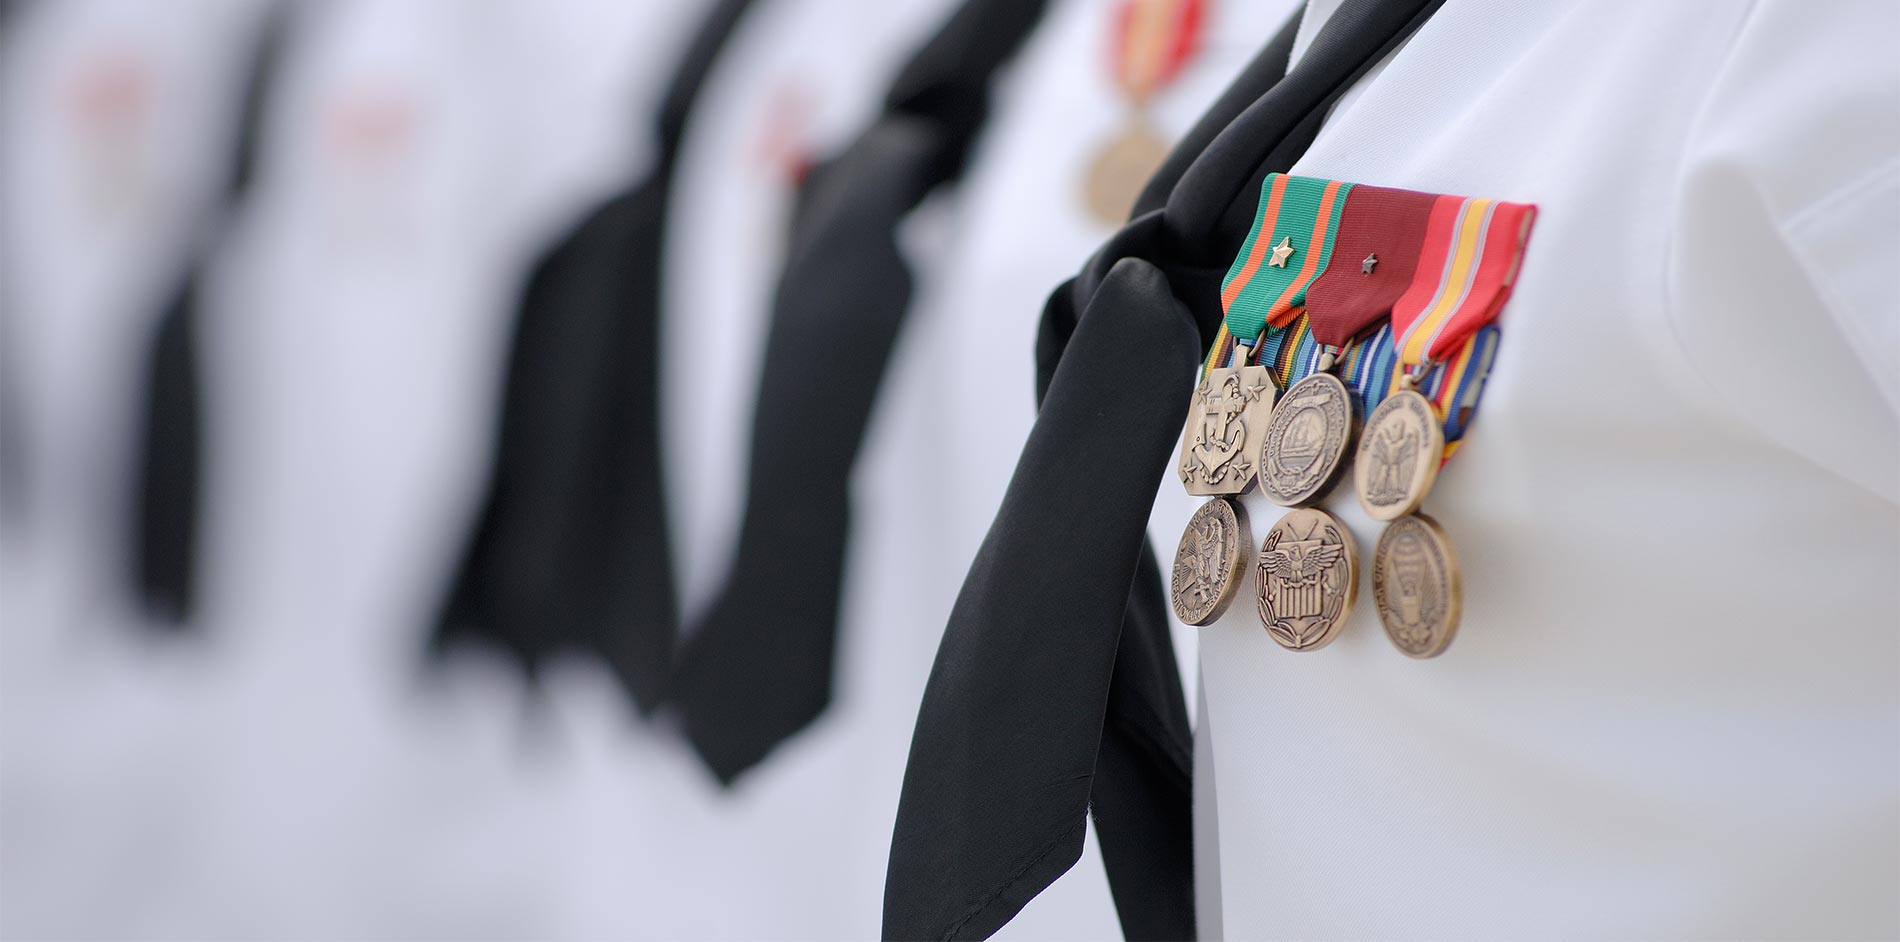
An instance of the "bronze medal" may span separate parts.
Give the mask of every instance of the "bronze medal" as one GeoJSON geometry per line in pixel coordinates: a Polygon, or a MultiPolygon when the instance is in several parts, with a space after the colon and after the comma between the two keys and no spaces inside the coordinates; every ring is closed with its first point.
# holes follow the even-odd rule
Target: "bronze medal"
{"type": "Polygon", "coordinates": [[[1258,474],[1263,493],[1276,504],[1296,506],[1314,501],[1326,492],[1336,480],[1353,435],[1354,410],[1349,391],[1336,376],[1318,371],[1295,384],[1281,396],[1271,415],[1260,451],[1258,474]]]}
{"type": "Polygon", "coordinates": [[[1224,613],[1242,580],[1244,554],[1251,550],[1251,539],[1244,508],[1225,498],[1217,497],[1201,506],[1191,518],[1179,544],[1173,566],[1171,582],[1171,597],[1174,612],[1183,623],[1196,626],[1210,624],[1224,613]]]}
{"type": "Polygon", "coordinates": [[[1444,431],[1429,400],[1414,389],[1404,389],[1383,400],[1364,423],[1354,461],[1354,484],[1360,503],[1372,519],[1392,521],[1416,511],[1434,482],[1444,453],[1444,431]]]}
{"type": "Polygon", "coordinates": [[[1436,522],[1421,514],[1403,517],[1388,525],[1376,546],[1372,574],[1373,595],[1380,619],[1393,643],[1406,655],[1420,659],[1438,656],[1452,642],[1458,626],[1462,607],[1461,573],[1450,543],[1436,522]]]}
{"type": "Polygon", "coordinates": [[[1194,393],[1184,429],[1177,472],[1188,493],[1201,496],[1242,494],[1253,484],[1255,471],[1253,463],[1271,417],[1276,389],[1269,370],[1261,365],[1210,369],[1194,393]]]}
{"type": "Polygon", "coordinates": [[[1332,641],[1350,616],[1357,591],[1357,548],[1347,528],[1331,515],[1318,509],[1303,508],[1290,511],[1269,531],[1258,560],[1258,611],[1271,638],[1289,650],[1316,650],[1332,641]]]}
{"type": "Polygon", "coordinates": [[[1166,142],[1142,124],[1134,124],[1106,142],[1092,158],[1084,179],[1084,202],[1091,216],[1106,226],[1115,227],[1125,223],[1142,189],[1166,157],[1168,150],[1166,142]]]}

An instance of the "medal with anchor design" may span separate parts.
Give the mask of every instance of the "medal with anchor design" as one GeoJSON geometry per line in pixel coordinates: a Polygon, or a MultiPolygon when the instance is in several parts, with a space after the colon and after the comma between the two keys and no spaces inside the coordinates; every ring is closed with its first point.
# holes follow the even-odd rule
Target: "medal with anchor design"
{"type": "Polygon", "coordinates": [[[1253,461],[1273,407],[1276,387],[1265,367],[1245,364],[1249,346],[1236,346],[1232,365],[1208,370],[1193,395],[1183,436],[1177,473],[1188,493],[1196,495],[1238,495],[1250,488],[1256,476],[1253,461]]]}
{"type": "MultiPolygon", "coordinates": [[[[1308,289],[1330,262],[1339,224],[1354,186],[1336,181],[1271,174],[1262,183],[1261,204],[1253,231],[1233,265],[1223,289],[1227,327],[1238,337],[1248,330],[1278,329],[1279,348],[1284,349],[1287,326],[1302,315],[1308,289]]],[[[1319,499],[1335,481],[1353,437],[1354,412],[1350,394],[1342,382],[1325,372],[1334,359],[1329,351],[1315,370],[1295,370],[1284,377],[1295,381],[1277,401],[1257,455],[1258,475],[1263,493],[1273,502],[1292,507],[1319,499]]]]}

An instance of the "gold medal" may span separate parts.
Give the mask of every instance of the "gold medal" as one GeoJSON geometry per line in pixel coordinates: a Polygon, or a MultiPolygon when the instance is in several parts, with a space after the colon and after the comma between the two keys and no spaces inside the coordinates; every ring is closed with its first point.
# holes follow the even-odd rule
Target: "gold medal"
{"type": "Polygon", "coordinates": [[[1179,544],[1173,566],[1171,582],[1171,599],[1174,612],[1182,622],[1191,625],[1206,625],[1219,618],[1227,608],[1242,580],[1244,554],[1251,551],[1252,544],[1244,508],[1225,498],[1218,497],[1207,502],[1192,516],[1179,544]]]}
{"type": "Polygon", "coordinates": [[[1462,610],[1461,572],[1450,543],[1437,523],[1424,515],[1410,515],[1392,522],[1381,535],[1375,550],[1372,577],[1373,596],[1382,624],[1394,644],[1404,653],[1415,658],[1430,658],[1444,652],[1455,636],[1462,610]]]}
{"type": "Polygon", "coordinates": [[[1143,124],[1135,123],[1105,143],[1091,160],[1084,181],[1084,202],[1091,216],[1107,227],[1121,226],[1126,221],[1142,189],[1166,157],[1168,149],[1167,143],[1143,124]]]}
{"type": "Polygon", "coordinates": [[[1290,511],[1269,531],[1258,560],[1258,611],[1271,638],[1289,650],[1316,650],[1332,641],[1350,616],[1357,590],[1357,548],[1347,528],[1331,515],[1318,509],[1303,508],[1290,511]]]}
{"type": "Polygon", "coordinates": [[[1210,369],[1194,393],[1184,429],[1177,472],[1188,493],[1201,496],[1242,494],[1253,484],[1255,472],[1253,461],[1259,450],[1272,413],[1276,389],[1269,370],[1259,365],[1210,369]]]}
{"type": "Polygon", "coordinates": [[[1258,475],[1263,493],[1276,504],[1296,506],[1314,501],[1326,492],[1336,480],[1353,435],[1354,409],[1349,391],[1339,379],[1328,372],[1315,372],[1292,386],[1280,398],[1272,413],[1260,451],[1258,475]]]}
{"type": "Polygon", "coordinates": [[[1354,464],[1354,484],[1360,503],[1373,519],[1391,522],[1416,510],[1434,483],[1444,452],[1444,429],[1429,400],[1412,388],[1406,388],[1384,399],[1367,419],[1362,430],[1354,464]]]}

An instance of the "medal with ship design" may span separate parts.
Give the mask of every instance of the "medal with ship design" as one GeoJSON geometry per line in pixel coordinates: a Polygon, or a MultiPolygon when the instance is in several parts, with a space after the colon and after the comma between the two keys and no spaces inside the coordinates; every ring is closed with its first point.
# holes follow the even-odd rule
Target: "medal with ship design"
{"type": "Polygon", "coordinates": [[[1357,589],[1357,548],[1347,528],[1327,512],[1309,508],[1295,508],[1280,519],[1269,532],[1258,558],[1258,613],[1270,637],[1285,648],[1298,651],[1316,650],[1333,641],[1351,614],[1357,589]]]}
{"type": "Polygon", "coordinates": [[[1337,377],[1327,372],[1316,372],[1297,382],[1280,400],[1273,412],[1259,451],[1259,476],[1263,492],[1271,501],[1284,506],[1299,506],[1323,497],[1337,479],[1353,435],[1354,409],[1349,391],[1337,377]]]}
{"type": "Polygon", "coordinates": [[[1202,505],[1191,518],[1178,547],[1171,578],[1171,601],[1175,614],[1184,624],[1200,626],[1211,623],[1224,613],[1242,581],[1244,555],[1251,550],[1252,542],[1244,508],[1225,498],[1215,498],[1202,505]]]}

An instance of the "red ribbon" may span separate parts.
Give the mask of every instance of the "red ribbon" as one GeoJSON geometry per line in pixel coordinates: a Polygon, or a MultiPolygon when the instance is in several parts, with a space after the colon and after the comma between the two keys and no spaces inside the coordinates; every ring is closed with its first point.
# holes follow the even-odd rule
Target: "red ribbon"
{"type": "Polygon", "coordinates": [[[1318,343],[1338,348],[1386,318],[1413,281],[1436,195],[1361,184],[1348,191],[1327,268],[1307,287],[1305,303],[1311,334],[1318,343]]]}

